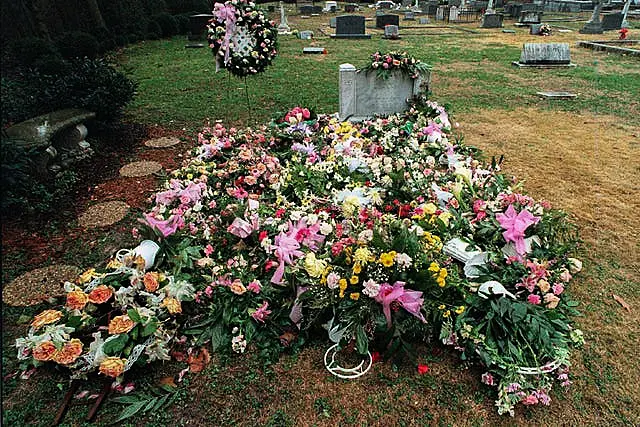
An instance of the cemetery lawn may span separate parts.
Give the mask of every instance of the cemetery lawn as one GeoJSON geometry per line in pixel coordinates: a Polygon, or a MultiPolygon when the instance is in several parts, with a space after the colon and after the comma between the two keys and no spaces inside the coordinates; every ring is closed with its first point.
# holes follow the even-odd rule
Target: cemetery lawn
{"type": "MultiPolygon", "coordinates": [[[[636,355],[640,333],[640,190],[640,60],[574,47],[577,40],[614,39],[618,34],[592,35],[555,32],[549,39],[530,35],[518,27],[515,35],[495,30],[480,30],[476,24],[424,29],[400,28],[401,41],[380,40],[380,31],[367,28],[373,40],[331,40],[320,32],[331,33],[326,16],[304,19],[288,16],[292,28],[315,31],[316,39],[310,42],[286,36],[280,38],[280,55],[264,75],[246,79],[251,109],[247,109],[244,81],[215,72],[209,49],[184,49],[184,38],[144,42],[121,51],[113,58],[139,85],[137,98],[127,111],[127,121],[160,128],[193,136],[208,118],[238,125],[266,122],[275,113],[297,105],[310,107],[323,114],[338,111],[338,64],[348,62],[361,67],[375,50],[403,50],[433,66],[431,98],[447,107],[467,143],[484,149],[487,157],[505,155],[504,171],[522,181],[527,192],[569,212],[580,228],[584,243],[579,252],[586,269],[572,282],[572,295],[580,302],[578,324],[585,331],[586,346],[573,357],[573,386],[565,391],[554,388],[551,407],[518,408],[515,418],[497,417],[492,390],[478,381],[481,370],[464,366],[452,351],[435,346],[421,348],[422,362],[430,366],[430,373],[418,376],[411,365],[377,364],[364,378],[349,383],[331,376],[321,365],[325,342],[314,343],[296,355],[284,355],[278,363],[267,367],[253,356],[216,357],[202,373],[188,374],[175,393],[175,402],[166,409],[132,419],[133,425],[163,426],[168,425],[449,425],[456,426],[505,425],[640,425],[640,358],[636,355]],[[573,68],[546,70],[512,68],[524,42],[570,42],[573,68]],[[567,91],[579,94],[575,100],[557,101],[542,100],[535,93],[543,90],[567,91]],[[302,55],[303,46],[326,47],[328,55],[302,55]],[[630,305],[629,312],[613,299],[614,293],[630,305]]],[[[26,382],[13,378],[3,380],[3,417],[6,425],[50,425],[68,385],[59,373],[43,370],[26,382]]],[[[110,252],[131,242],[127,230],[135,224],[136,211],[116,227],[80,235],[52,258],[87,268],[103,261],[110,252]]],[[[37,250],[54,246],[74,225],[71,219],[67,225],[43,226],[32,235],[42,246],[27,245],[5,248],[2,255],[4,284],[24,271],[26,258],[31,269],[53,262],[37,250]]],[[[26,330],[25,319],[44,307],[10,308],[3,304],[3,377],[17,369],[12,342],[26,330]]],[[[176,374],[187,365],[175,361],[148,372],[144,378],[131,378],[139,389],[176,374]]],[[[96,425],[108,425],[121,413],[122,406],[110,401],[100,410],[96,425]]],[[[83,425],[89,404],[72,406],[65,425],[83,425]]],[[[127,150],[114,148],[113,159],[145,156],[144,149],[127,150]]],[[[640,24],[632,22],[629,39],[640,39],[640,24]]],[[[565,27],[579,28],[576,23],[561,23],[565,27]]],[[[515,28],[509,20],[504,28],[515,28]]]]}

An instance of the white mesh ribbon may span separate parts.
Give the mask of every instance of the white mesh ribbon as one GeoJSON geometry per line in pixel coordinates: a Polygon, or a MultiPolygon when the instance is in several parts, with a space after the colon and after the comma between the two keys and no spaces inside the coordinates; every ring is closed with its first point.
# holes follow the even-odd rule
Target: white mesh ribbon
{"type": "Polygon", "coordinates": [[[155,338],[151,337],[145,343],[141,344],[135,346],[132,351],[125,364],[124,371],[128,371],[135,363],[146,348],[153,343],[154,339],[155,338]]]}
{"type": "Polygon", "coordinates": [[[85,292],[89,292],[102,283],[103,279],[108,276],[115,275],[127,272],[131,275],[138,275],[138,270],[134,268],[129,267],[125,266],[127,258],[133,259],[136,256],[134,250],[130,249],[120,249],[116,254],[115,259],[122,265],[112,272],[96,277],[90,282],[85,286],[85,292]]]}
{"type": "Polygon", "coordinates": [[[254,37],[250,34],[246,27],[242,26],[237,29],[237,30],[233,35],[231,40],[234,47],[233,50],[234,53],[244,57],[251,56],[251,54],[254,50],[256,45],[256,41],[254,37]]]}

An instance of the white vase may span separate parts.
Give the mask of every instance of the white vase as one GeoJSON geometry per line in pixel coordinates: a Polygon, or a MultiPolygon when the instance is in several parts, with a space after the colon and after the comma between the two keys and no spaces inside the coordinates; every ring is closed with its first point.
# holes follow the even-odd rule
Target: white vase
{"type": "Polygon", "coordinates": [[[155,258],[160,248],[160,247],[156,242],[149,240],[143,240],[133,251],[136,256],[141,256],[145,261],[145,271],[151,269],[155,262],[155,258]]]}

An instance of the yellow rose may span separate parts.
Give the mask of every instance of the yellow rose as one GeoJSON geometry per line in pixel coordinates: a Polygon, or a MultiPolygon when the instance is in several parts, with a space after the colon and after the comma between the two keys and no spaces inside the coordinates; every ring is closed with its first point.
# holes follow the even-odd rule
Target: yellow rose
{"type": "Polygon", "coordinates": [[[355,275],[350,278],[350,283],[354,285],[358,283],[359,279],[357,275],[356,277],[355,275]]]}
{"type": "Polygon", "coordinates": [[[115,378],[121,375],[124,371],[126,359],[122,359],[117,357],[107,357],[100,363],[99,370],[102,374],[115,378]]]}
{"type": "Polygon", "coordinates": [[[423,211],[425,214],[434,215],[437,210],[438,209],[436,205],[432,203],[429,203],[423,206],[423,211]]]}
{"type": "Polygon", "coordinates": [[[63,316],[62,312],[55,310],[46,310],[34,317],[33,321],[31,322],[31,326],[37,329],[47,324],[51,324],[59,320],[63,316]]]}
{"type": "Polygon", "coordinates": [[[542,279],[537,282],[537,285],[539,288],[543,293],[547,293],[548,292],[550,288],[550,284],[546,280],[542,279]]]}
{"type": "Polygon", "coordinates": [[[306,255],[304,262],[304,267],[309,276],[316,278],[321,276],[327,267],[327,262],[322,260],[318,260],[313,252],[311,252],[306,255]]]}
{"type": "Polygon", "coordinates": [[[162,306],[166,307],[169,313],[171,314],[175,314],[182,313],[181,302],[175,298],[171,297],[168,297],[163,300],[162,306]]]}
{"type": "Polygon", "coordinates": [[[350,295],[350,299],[355,300],[353,301],[357,301],[359,299],[360,295],[360,293],[351,293],[350,295]]]}
{"type": "Polygon", "coordinates": [[[433,262],[432,262],[429,267],[428,270],[432,272],[437,273],[440,269],[439,265],[437,263],[433,262]]]}
{"type": "Polygon", "coordinates": [[[78,289],[68,293],[67,296],[66,304],[70,309],[75,310],[82,310],[86,305],[89,301],[89,296],[82,291],[78,289]]]}
{"type": "Polygon", "coordinates": [[[369,262],[375,260],[373,254],[368,248],[364,247],[359,247],[355,252],[353,256],[355,261],[361,264],[365,264],[366,265],[368,261],[369,262]]]}
{"type": "Polygon", "coordinates": [[[126,315],[117,316],[113,318],[110,322],[108,326],[108,333],[113,335],[114,334],[120,334],[129,332],[135,326],[135,322],[128,317],[130,316],[126,315]]]}

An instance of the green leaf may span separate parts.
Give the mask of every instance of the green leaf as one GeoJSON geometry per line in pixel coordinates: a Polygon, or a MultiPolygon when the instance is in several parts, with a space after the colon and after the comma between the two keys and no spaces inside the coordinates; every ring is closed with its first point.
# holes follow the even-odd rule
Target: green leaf
{"type": "Polygon", "coordinates": [[[129,309],[127,312],[128,317],[133,321],[137,323],[141,323],[143,321],[142,320],[137,310],[135,309],[129,309]]]}
{"type": "Polygon", "coordinates": [[[105,343],[103,347],[103,352],[109,356],[113,356],[117,354],[122,351],[125,347],[130,337],[126,334],[119,334],[113,339],[105,343]]]}
{"type": "Polygon", "coordinates": [[[212,347],[212,351],[215,352],[219,349],[225,344],[226,338],[223,328],[221,324],[215,326],[212,330],[211,339],[212,347]]]}
{"type": "Polygon", "coordinates": [[[147,404],[147,401],[143,400],[132,404],[123,410],[119,417],[115,422],[116,423],[120,422],[135,415],[136,414],[147,404]]]}
{"type": "Polygon", "coordinates": [[[368,352],[368,339],[365,331],[363,325],[358,325],[356,329],[356,348],[359,354],[363,355],[368,352]]]}
{"type": "Polygon", "coordinates": [[[158,329],[158,325],[156,321],[152,321],[143,327],[141,334],[144,338],[145,337],[152,335],[158,329]]]}
{"type": "Polygon", "coordinates": [[[82,317],[80,316],[70,316],[66,323],[66,326],[74,328],[78,328],[81,325],[82,321],[82,317]]]}

